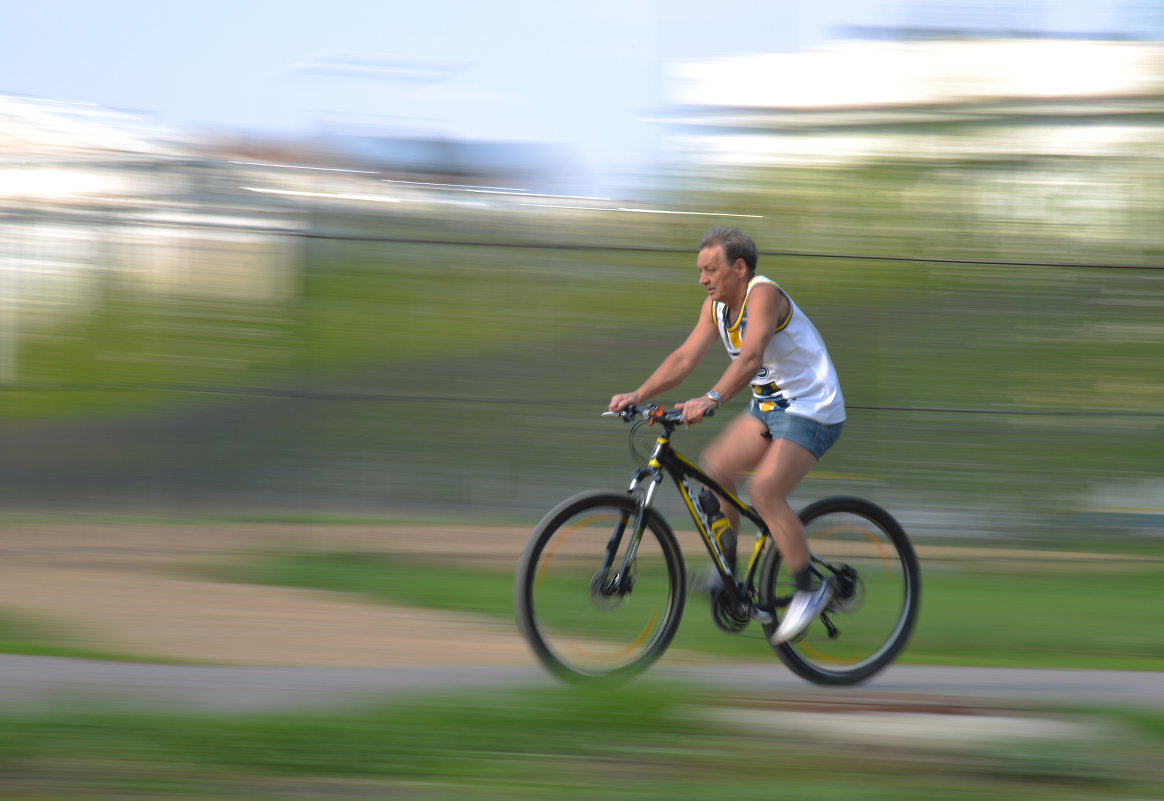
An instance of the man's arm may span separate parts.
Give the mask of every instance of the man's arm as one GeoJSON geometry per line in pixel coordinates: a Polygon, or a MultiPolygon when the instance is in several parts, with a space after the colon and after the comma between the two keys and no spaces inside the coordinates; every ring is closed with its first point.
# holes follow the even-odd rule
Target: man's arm
{"type": "Polygon", "coordinates": [[[667,357],[643,384],[635,392],[616,395],[611,399],[609,410],[617,412],[629,405],[639,405],[660,393],[676,387],[694,371],[707,351],[719,336],[718,331],[711,317],[711,301],[709,297],[704,302],[696,325],[683,343],[667,357]]]}
{"type": "MultiPolygon", "coordinates": [[[[763,354],[780,321],[787,315],[789,300],[777,287],[766,284],[759,284],[753,287],[748,298],[748,320],[740,352],[709,390],[718,393],[725,402],[747,386],[763,364],[763,354]]],[[[715,409],[720,405],[710,397],[704,395],[676,406],[683,410],[685,422],[689,424],[701,421],[708,411],[715,409]]]]}

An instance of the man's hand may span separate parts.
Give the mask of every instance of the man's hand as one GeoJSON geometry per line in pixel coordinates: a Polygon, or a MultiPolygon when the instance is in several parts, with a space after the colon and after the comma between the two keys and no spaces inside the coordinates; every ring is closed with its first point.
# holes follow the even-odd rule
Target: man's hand
{"type": "Polygon", "coordinates": [[[613,396],[608,407],[611,412],[620,412],[627,407],[632,405],[639,406],[641,402],[637,394],[633,393],[626,393],[622,394],[617,394],[613,396]]]}
{"type": "Polygon", "coordinates": [[[711,412],[717,408],[717,404],[710,398],[705,395],[689,400],[685,402],[676,404],[676,408],[682,411],[685,424],[688,428],[692,424],[700,422],[711,412]]]}

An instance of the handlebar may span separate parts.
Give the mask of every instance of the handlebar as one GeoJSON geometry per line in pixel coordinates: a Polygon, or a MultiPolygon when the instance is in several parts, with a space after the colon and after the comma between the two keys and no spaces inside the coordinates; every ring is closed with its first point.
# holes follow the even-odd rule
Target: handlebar
{"type": "MultiPolygon", "coordinates": [[[[676,409],[667,410],[662,405],[649,405],[645,407],[641,407],[631,404],[619,412],[604,411],[601,416],[615,416],[620,417],[626,422],[631,422],[637,417],[641,416],[650,424],[657,422],[670,426],[682,425],[684,421],[682,410],[676,409]]],[[[714,408],[705,412],[704,417],[714,417],[714,408]]]]}

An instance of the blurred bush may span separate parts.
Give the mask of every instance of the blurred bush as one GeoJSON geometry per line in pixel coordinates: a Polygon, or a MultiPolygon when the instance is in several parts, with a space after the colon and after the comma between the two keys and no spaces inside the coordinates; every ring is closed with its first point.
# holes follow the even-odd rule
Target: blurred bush
{"type": "MultiPolygon", "coordinates": [[[[0,501],[10,513],[251,514],[457,518],[530,522],[560,496],[586,486],[622,486],[627,468],[622,424],[597,418],[610,394],[635,386],[690,329],[702,298],[694,267],[694,243],[709,224],[736,223],[753,235],[762,249],[761,270],[780,281],[822,330],[838,365],[851,412],[844,439],[802,488],[805,497],[855,490],[893,505],[918,536],[1029,539],[1160,533],[1158,464],[1164,438],[1163,323],[1164,129],[1142,112],[1121,117],[1112,102],[1057,118],[1047,108],[1018,106],[944,122],[881,111],[876,128],[887,148],[875,157],[737,167],[689,156],[644,183],[638,201],[548,196],[487,187],[490,176],[445,181],[385,180],[383,172],[301,168],[216,154],[157,155],[114,161],[89,153],[0,163],[0,173],[29,177],[0,210],[0,501]],[[1097,113],[1104,119],[1103,147],[1049,147],[1097,113]]],[[[715,352],[691,382],[697,390],[714,380],[726,361],[715,352]]],[[[715,430],[713,424],[685,433],[677,444],[693,454],[715,430]]]]}

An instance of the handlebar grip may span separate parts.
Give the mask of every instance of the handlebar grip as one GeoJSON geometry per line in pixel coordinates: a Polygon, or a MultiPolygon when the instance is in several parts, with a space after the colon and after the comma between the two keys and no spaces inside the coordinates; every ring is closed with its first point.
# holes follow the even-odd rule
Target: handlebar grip
{"type": "MultiPolygon", "coordinates": [[[[629,405],[619,412],[605,411],[600,414],[604,417],[609,416],[621,417],[625,422],[631,422],[636,416],[641,415],[646,419],[666,419],[674,423],[682,423],[682,412],[677,409],[663,411],[662,407],[653,406],[644,408],[633,405],[629,405]]],[[[716,408],[706,410],[703,417],[711,417],[715,416],[716,408]]]]}

